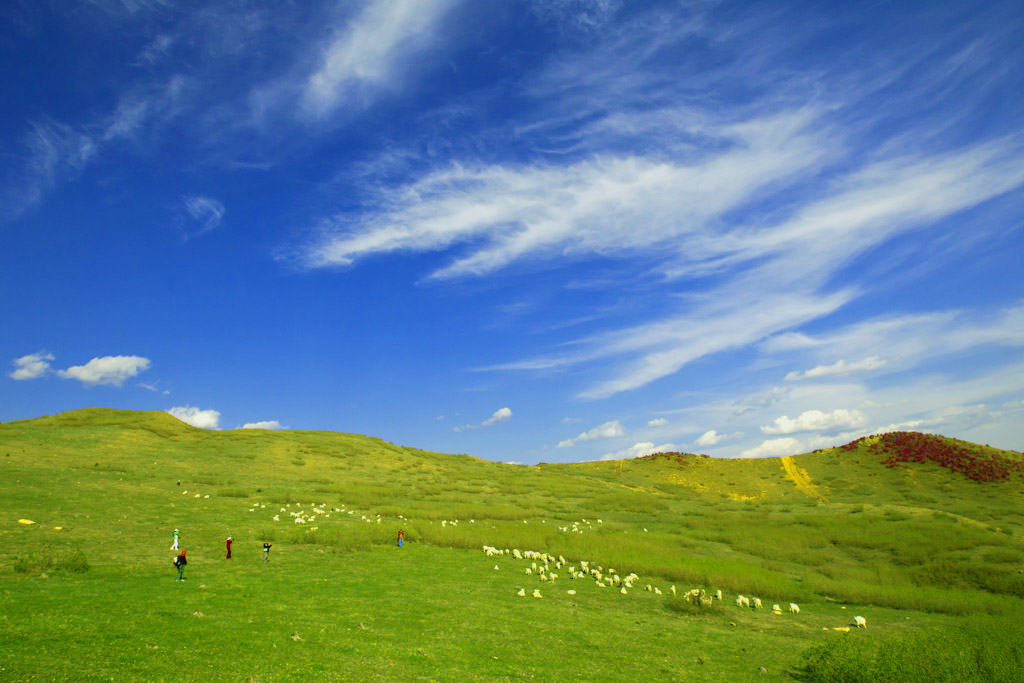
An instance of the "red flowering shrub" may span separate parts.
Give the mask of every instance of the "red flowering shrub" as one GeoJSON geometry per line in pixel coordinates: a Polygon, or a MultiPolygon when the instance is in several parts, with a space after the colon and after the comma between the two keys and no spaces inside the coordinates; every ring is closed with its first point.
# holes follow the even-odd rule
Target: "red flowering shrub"
{"type": "Polygon", "coordinates": [[[891,468],[907,463],[933,463],[949,469],[975,481],[983,482],[1006,481],[1014,471],[1024,478],[1024,461],[1011,460],[993,453],[986,453],[978,449],[972,449],[937,436],[915,432],[893,432],[872,437],[863,437],[838,448],[848,451],[855,451],[869,438],[867,451],[885,456],[880,462],[891,468]]]}

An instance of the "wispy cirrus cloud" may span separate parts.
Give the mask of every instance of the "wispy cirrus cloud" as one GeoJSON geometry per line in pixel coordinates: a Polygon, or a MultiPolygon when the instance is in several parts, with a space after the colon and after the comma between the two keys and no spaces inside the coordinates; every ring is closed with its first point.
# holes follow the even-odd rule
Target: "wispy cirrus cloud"
{"type": "Polygon", "coordinates": [[[411,66],[410,62],[438,41],[441,22],[448,10],[456,4],[456,0],[372,0],[348,24],[341,35],[325,47],[317,68],[306,80],[301,97],[301,106],[306,113],[318,117],[325,116],[341,106],[359,108],[371,101],[382,91],[393,91],[402,84],[404,70],[411,66]]]}
{"type": "MultiPolygon", "coordinates": [[[[520,94],[525,102],[544,101],[516,124],[518,133],[543,151],[527,162],[486,163],[469,158],[434,168],[407,183],[388,186],[360,214],[341,213],[321,221],[318,238],[301,251],[306,267],[347,266],[372,255],[442,251],[447,262],[427,275],[429,281],[486,276],[521,265],[559,268],[583,261],[624,261],[646,265],[678,290],[648,320],[572,340],[568,349],[490,365],[489,370],[548,370],[602,361],[605,375],[578,391],[577,398],[598,399],[633,390],[674,374],[698,359],[750,346],[841,310],[872,285],[854,280],[840,287],[838,274],[871,250],[1024,186],[1024,139],[1019,131],[950,146],[929,135],[949,128],[950,120],[928,120],[928,125],[878,138],[880,115],[874,105],[883,63],[890,86],[906,79],[920,99],[940,91],[949,66],[914,57],[914,79],[901,50],[883,54],[855,73],[824,71],[811,80],[798,78],[738,44],[745,32],[757,33],[757,19],[739,27],[727,42],[740,55],[726,67],[689,73],[685,59],[670,70],[658,66],[658,59],[709,32],[706,17],[696,12],[686,31],[656,29],[656,12],[637,20],[642,32],[618,31],[602,45],[546,67],[520,94]],[[724,81],[749,85],[746,97],[723,102],[717,95],[724,81]],[[694,76],[693,89],[678,89],[681,73],[694,76]]],[[[769,53],[784,48],[765,39],[769,53]]],[[[870,350],[859,358],[886,358],[870,350]]]]}
{"type": "Polygon", "coordinates": [[[879,356],[871,356],[862,360],[849,363],[842,359],[830,365],[820,365],[805,371],[792,371],[785,376],[785,381],[794,381],[813,378],[831,376],[843,376],[860,372],[877,369],[886,364],[879,356]]]}
{"type": "Polygon", "coordinates": [[[199,195],[191,195],[182,198],[183,206],[188,215],[199,225],[198,230],[190,233],[193,237],[212,230],[219,226],[225,213],[225,206],[219,201],[211,197],[199,195]]]}

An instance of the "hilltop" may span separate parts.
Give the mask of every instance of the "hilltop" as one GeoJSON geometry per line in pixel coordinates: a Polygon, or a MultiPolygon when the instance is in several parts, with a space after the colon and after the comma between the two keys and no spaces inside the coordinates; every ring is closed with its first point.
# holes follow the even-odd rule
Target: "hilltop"
{"type": "MultiPolygon", "coordinates": [[[[901,433],[866,438],[836,448],[784,458],[725,460],[671,452],[632,460],[519,466],[404,447],[369,436],[310,431],[201,430],[164,413],[88,409],[0,425],[0,494],[5,512],[0,522],[0,580],[22,608],[56,616],[68,608],[58,586],[96,596],[100,582],[125,599],[166,590],[170,530],[182,527],[197,577],[221,591],[215,603],[243,590],[248,605],[266,599],[244,587],[239,561],[225,564],[219,556],[229,533],[241,549],[271,538],[278,559],[273,601],[301,610],[328,632],[335,615],[304,601],[326,588],[307,584],[311,577],[339,580],[331,567],[363,553],[344,595],[362,605],[354,619],[379,622],[379,610],[415,609],[382,595],[373,565],[444,617],[488,631],[486,615],[497,608],[509,625],[486,649],[510,639],[531,651],[515,627],[538,629],[537,614],[511,601],[519,587],[542,585],[523,574],[525,563],[483,557],[482,546],[527,549],[635,573],[665,594],[643,598],[582,588],[571,599],[545,584],[545,612],[574,621],[586,609],[589,638],[615,637],[593,620],[617,623],[621,617],[674,636],[647,655],[628,647],[613,656],[595,651],[592,680],[621,680],[593,672],[631,670],[619,657],[648,663],[654,680],[693,675],[693,658],[659,669],[677,638],[711,637],[729,652],[740,642],[795,665],[805,647],[850,617],[840,606],[866,613],[873,636],[902,636],[910,624],[943,628],[955,617],[1017,614],[1024,602],[1024,483],[1021,454],[935,436],[901,433]],[[727,610],[737,593],[804,607],[799,618],[769,622],[760,614],[727,610]],[[727,599],[712,616],[697,614],[667,591],[673,585],[724,591],[727,599]],[[410,552],[395,557],[392,546],[396,529],[405,529],[410,552]],[[465,599],[485,616],[470,620],[458,609],[465,599]],[[42,573],[51,576],[43,586],[32,581],[42,573]],[[747,635],[729,641],[735,628],[747,635]]],[[[25,671],[26,643],[36,642],[48,621],[0,637],[9,671],[25,671]]],[[[426,657],[437,662],[428,678],[460,680],[443,672],[492,663],[462,656],[429,639],[426,657]]],[[[730,657],[704,670],[708,679],[746,677],[738,651],[735,671],[730,657]]],[[[518,666],[552,675],[550,654],[522,655],[518,666]]],[[[424,622],[390,626],[392,638],[423,637],[424,622]]],[[[74,658],[93,647],[112,656],[98,638],[85,636],[71,646],[74,658]]],[[[330,663],[310,652],[302,660],[330,679],[330,663]]],[[[347,632],[328,636],[323,645],[354,647],[347,632]]],[[[164,669],[155,664],[138,675],[156,680],[164,669]]],[[[253,640],[251,654],[257,662],[263,645],[253,640]]],[[[152,619],[163,624],[162,608],[153,607],[152,619]]],[[[233,627],[248,632],[241,614],[233,627]]]]}

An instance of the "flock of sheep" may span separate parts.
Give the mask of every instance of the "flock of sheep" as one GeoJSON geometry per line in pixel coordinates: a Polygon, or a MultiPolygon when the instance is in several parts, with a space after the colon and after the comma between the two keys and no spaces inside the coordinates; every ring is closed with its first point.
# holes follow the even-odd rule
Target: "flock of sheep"
{"type": "MultiPolygon", "coordinates": [[[[524,569],[525,575],[536,576],[542,581],[554,584],[562,568],[574,580],[592,578],[598,588],[617,588],[621,594],[626,595],[640,579],[634,572],[622,577],[614,568],[605,568],[583,559],[571,566],[563,556],[554,556],[543,552],[505,548],[500,549],[484,544],[483,549],[488,557],[511,555],[516,560],[528,560],[532,563],[524,569]]],[[[329,518],[332,512],[353,515],[356,511],[335,507],[328,509],[326,504],[309,503],[311,511],[308,515],[304,509],[289,512],[290,504],[280,508],[280,512],[289,514],[297,525],[314,522],[318,516],[329,518]]],[[[681,594],[687,602],[695,601],[702,606],[711,606],[715,600],[723,601],[723,594],[720,589],[711,594],[700,588],[695,588],[681,594]]],[[[739,607],[762,609],[764,603],[758,598],[738,595],[734,603],[739,607]]],[[[558,529],[565,533],[583,533],[580,523],[592,528],[592,523],[585,519],[558,529]]],[[[664,594],[660,588],[648,583],[642,586],[643,590],[659,595],[664,594]]],[[[854,623],[857,628],[866,628],[866,619],[862,616],[854,616],[854,623]]],[[[363,514],[360,521],[380,524],[382,520],[379,514],[374,519],[363,514]]],[[[783,615],[783,610],[779,604],[773,604],[770,611],[775,615],[783,615]]],[[[458,520],[442,520],[442,527],[458,526],[458,520]]],[[[789,613],[800,614],[800,607],[794,603],[789,603],[789,613]]],[[[539,589],[532,590],[532,598],[544,598],[539,589]]],[[[520,588],[516,594],[521,597],[527,597],[526,588],[520,588]]],[[[257,503],[248,510],[265,509],[266,505],[257,503]]],[[[849,632],[851,628],[844,626],[831,629],[836,631],[849,632]]],[[[673,585],[667,590],[671,595],[677,596],[677,588],[673,585]]],[[[280,514],[275,514],[272,519],[276,522],[280,522],[280,514]]],[[[570,588],[566,592],[570,595],[576,595],[576,590],[570,588]]],[[[499,566],[495,565],[494,569],[499,571],[499,566]]],[[[596,523],[603,524],[599,518],[596,523]]]]}
{"type": "MultiPolygon", "coordinates": [[[[599,588],[618,588],[621,594],[626,595],[640,579],[634,572],[622,577],[614,568],[605,568],[583,559],[572,566],[562,555],[554,556],[537,551],[513,549],[500,549],[484,544],[483,550],[487,557],[511,555],[514,559],[532,562],[524,570],[525,575],[536,576],[542,581],[549,582],[553,585],[559,575],[555,570],[565,570],[573,580],[591,578],[599,588]]],[[[711,606],[715,600],[723,601],[723,594],[720,589],[711,594],[700,588],[694,588],[681,595],[688,602],[695,601],[702,606],[711,606]]],[[[749,598],[739,594],[735,602],[738,607],[762,609],[763,605],[759,598],[749,598]]],[[[664,593],[658,588],[648,583],[643,585],[643,590],[659,595],[664,593]]],[[[866,618],[856,615],[854,622],[857,628],[866,628],[866,618]]],[[[800,607],[794,603],[789,603],[789,613],[800,614],[800,607]]],[[[780,604],[773,604],[771,610],[774,615],[783,615],[780,604]]],[[[540,588],[532,590],[533,598],[543,598],[540,588]]],[[[527,597],[526,588],[520,588],[516,594],[520,597],[527,597]]],[[[677,596],[677,588],[673,585],[667,590],[671,595],[677,596]]],[[[850,627],[833,627],[834,631],[849,632],[850,627]]],[[[566,593],[575,596],[576,590],[569,588],[566,593]]],[[[493,568],[499,570],[499,564],[493,568]]]]}

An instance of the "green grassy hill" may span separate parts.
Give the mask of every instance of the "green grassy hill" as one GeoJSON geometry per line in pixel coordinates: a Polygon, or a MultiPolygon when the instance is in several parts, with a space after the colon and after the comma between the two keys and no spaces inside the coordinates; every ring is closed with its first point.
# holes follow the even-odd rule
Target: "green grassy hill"
{"type": "Polygon", "coordinates": [[[164,413],[90,409],[0,425],[0,680],[629,680],[862,680],[826,677],[829,671],[898,671],[904,680],[943,680],[937,669],[910,679],[905,659],[918,653],[930,661],[951,647],[973,653],[970,662],[941,664],[986,680],[1017,680],[1024,656],[1020,629],[1024,600],[1024,491],[1021,454],[935,437],[895,434],[791,458],[724,460],[670,453],[636,460],[525,467],[407,448],[365,436],[306,431],[200,431],[164,413]],[[525,573],[532,561],[484,554],[483,546],[541,552],[568,560],[553,583],[525,573]],[[626,592],[569,576],[581,561],[641,578],[626,592]],[[176,526],[190,559],[185,582],[175,583],[169,547],[176,526]],[[725,599],[703,607],[672,596],[669,588],[722,590],[725,599]],[[799,615],[736,607],[737,594],[801,608],[799,615]],[[852,625],[855,614],[867,618],[868,630],[836,631],[852,625]],[[262,563],[262,540],[272,541],[271,563],[262,563]],[[233,560],[223,557],[226,536],[234,538],[233,560]],[[409,542],[400,551],[393,542],[400,527],[409,542]]]}

